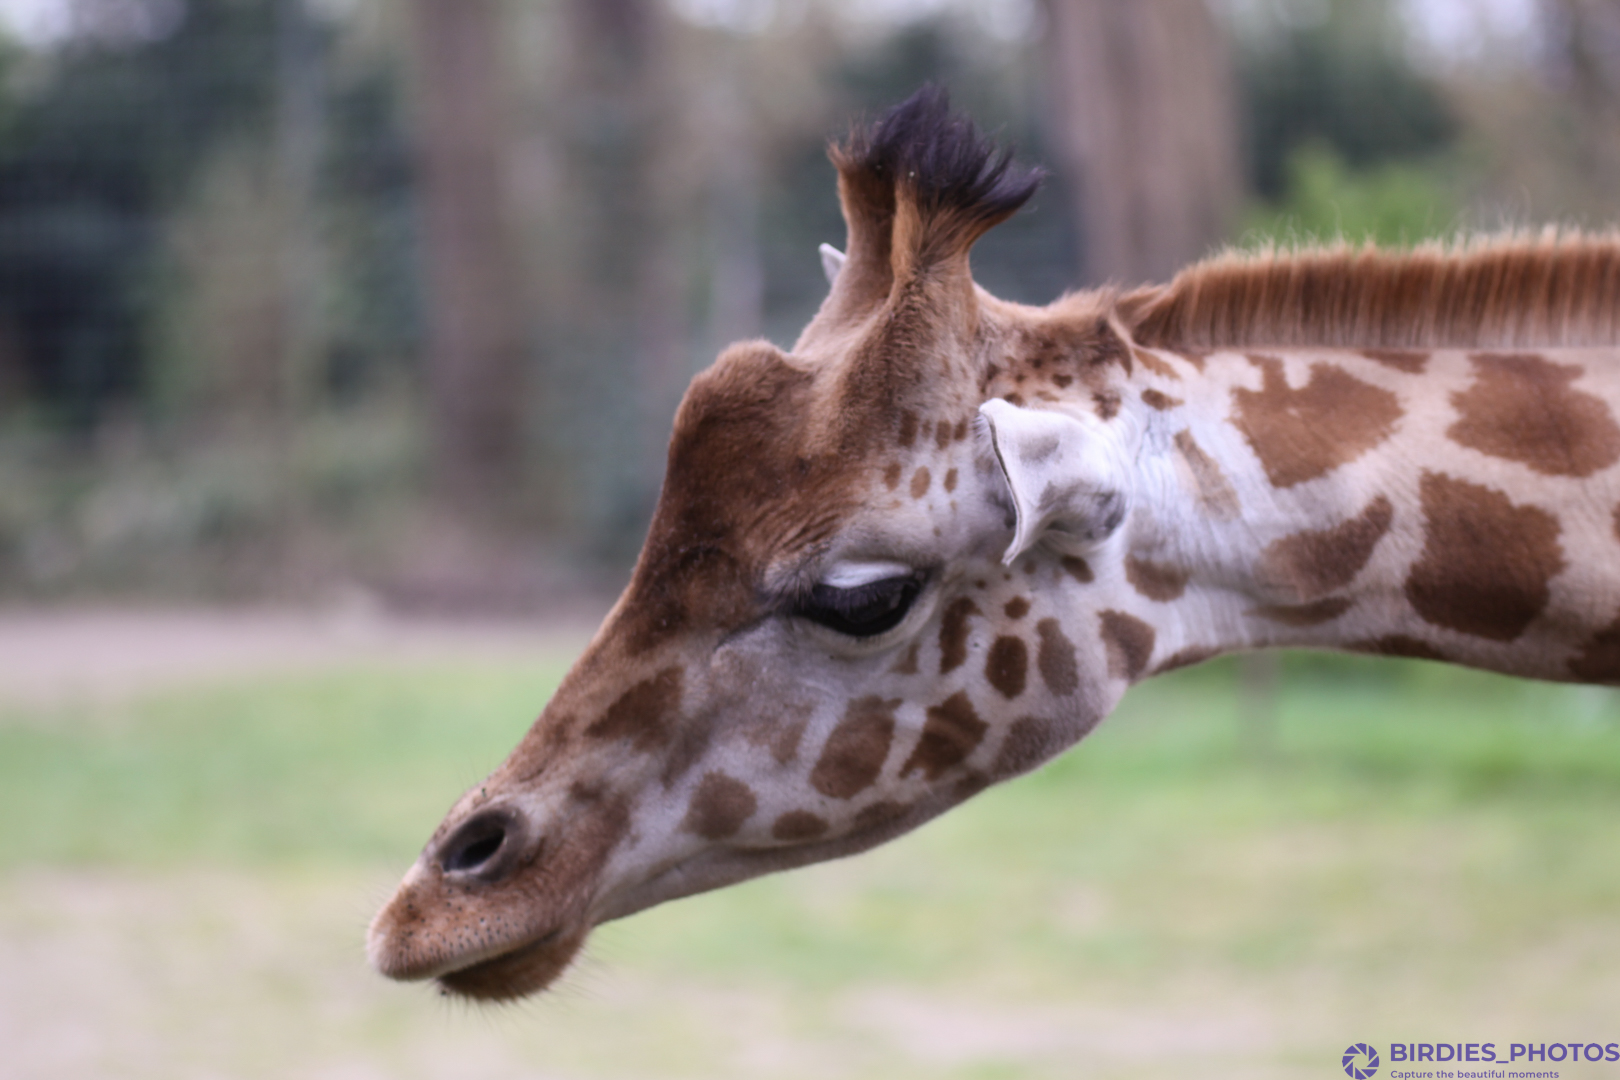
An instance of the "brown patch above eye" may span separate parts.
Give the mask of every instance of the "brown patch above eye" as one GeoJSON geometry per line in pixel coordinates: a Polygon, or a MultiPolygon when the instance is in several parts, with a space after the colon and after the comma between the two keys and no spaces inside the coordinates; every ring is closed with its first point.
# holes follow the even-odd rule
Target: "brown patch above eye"
{"type": "Polygon", "coordinates": [[[948,493],[954,492],[958,482],[958,471],[955,467],[948,470],[943,483],[944,490],[948,493]]]}
{"type": "Polygon", "coordinates": [[[1312,364],[1308,383],[1296,390],[1287,384],[1282,361],[1274,356],[1249,356],[1249,360],[1262,370],[1263,386],[1258,392],[1240,388],[1233,390],[1236,415],[1233,422],[1252,447],[1272,484],[1284,488],[1320,477],[1349,462],[1388,439],[1403,411],[1394,393],[1358,380],[1336,365],[1312,364]]]}
{"type": "Polygon", "coordinates": [[[625,691],[584,733],[590,737],[605,740],[629,739],[636,750],[646,752],[667,743],[670,739],[681,694],[683,675],[681,668],[672,665],[625,691]]]}
{"type": "Polygon", "coordinates": [[[1301,599],[1310,600],[1348,585],[1368,562],[1376,545],[1388,531],[1393,519],[1393,506],[1387,497],[1378,494],[1358,516],[1325,530],[1301,532],[1276,541],[1266,548],[1261,562],[1268,574],[1295,591],[1301,599]]]}
{"type": "Polygon", "coordinates": [[[1560,529],[1556,518],[1535,506],[1515,506],[1504,493],[1426,470],[1420,479],[1420,497],[1426,521],[1425,547],[1405,581],[1404,594],[1422,619],[1432,624],[1497,641],[1513,641],[1548,604],[1550,580],[1567,566],[1558,538],[1560,529]]]}
{"type": "Polygon", "coordinates": [[[923,732],[917,745],[899,772],[902,777],[920,769],[930,782],[966,759],[981,742],[988,726],[976,713],[966,693],[959,691],[940,704],[929,708],[923,732]]]}
{"type": "Polygon", "coordinates": [[[1099,611],[1100,632],[1107,652],[1109,675],[1134,682],[1146,668],[1156,640],[1156,632],[1150,624],[1128,613],[1114,610],[1099,611]]]}
{"type": "Polygon", "coordinates": [[[1190,576],[1188,571],[1163,564],[1128,556],[1124,562],[1127,580],[1138,593],[1149,599],[1161,602],[1172,601],[1182,596],[1190,576]]]}
{"type": "Polygon", "coordinates": [[[942,617],[939,639],[941,654],[940,674],[945,674],[962,665],[967,657],[968,618],[981,614],[980,610],[970,598],[962,597],[950,604],[942,617]]]}
{"type": "Polygon", "coordinates": [[[719,772],[710,772],[704,776],[692,798],[682,828],[710,840],[726,839],[736,833],[757,808],[757,799],[752,789],[742,782],[719,772]]]}
{"type": "Polygon", "coordinates": [[[782,841],[799,841],[812,839],[821,835],[827,831],[828,825],[826,820],[811,812],[800,810],[792,810],[784,813],[777,818],[772,827],[772,838],[782,841]]]}
{"type": "Polygon", "coordinates": [[[1038,621],[1036,629],[1040,640],[1037,655],[1037,667],[1048,690],[1056,696],[1069,696],[1078,689],[1079,682],[1077,660],[1074,646],[1063,632],[1059,621],[1053,617],[1038,621]]]}
{"type": "Polygon", "coordinates": [[[1428,352],[1394,349],[1363,349],[1359,352],[1365,357],[1387,367],[1410,374],[1418,374],[1422,372],[1430,355],[1428,352]]]}
{"type": "Polygon", "coordinates": [[[1165,411],[1183,405],[1184,401],[1165,394],[1155,389],[1150,388],[1143,391],[1141,395],[1143,402],[1156,410],[1165,411]]]}
{"type": "Polygon", "coordinates": [[[900,699],[885,700],[875,696],[866,696],[851,702],[844,717],[830,735],[810,776],[811,785],[822,794],[833,798],[848,799],[869,787],[877,778],[887,757],[895,727],[894,709],[900,704],[900,699]]]}
{"type": "Polygon", "coordinates": [[[1593,394],[1572,389],[1570,384],[1583,373],[1578,365],[1555,364],[1540,356],[1524,354],[1475,354],[1470,357],[1477,377],[1467,390],[1451,396],[1461,418],[1447,430],[1447,436],[1460,444],[1492,456],[1518,462],[1543,475],[1586,477],[1620,460],[1620,429],[1605,402],[1593,394]]]}
{"type": "Polygon", "coordinates": [[[1007,699],[1014,699],[1023,693],[1026,685],[1028,665],[1028,648],[1022,639],[1014,636],[1004,636],[996,638],[986,658],[985,675],[990,684],[1007,699]]]}
{"type": "Polygon", "coordinates": [[[1016,620],[1020,619],[1030,610],[1030,601],[1023,597],[1017,597],[1007,603],[1004,608],[1004,613],[1009,619],[1016,620]]]}
{"type": "Polygon", "coordinates": [[[894,490],[899,486],[903,471],[903,467],[900,462],[891,462],[886,468],[884,474],[884,482],[888,490],[894,490]]]}

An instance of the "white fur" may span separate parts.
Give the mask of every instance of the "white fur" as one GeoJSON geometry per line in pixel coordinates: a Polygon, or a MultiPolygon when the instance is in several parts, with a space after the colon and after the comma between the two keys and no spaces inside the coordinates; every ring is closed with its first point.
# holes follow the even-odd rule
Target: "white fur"
{"type": "Polygon", "coordinates": [[[911,575],[914,569],[906,564],[891,562],[862,562],[852,561],[833,564],[822,576],[820,583],[834,588],[849,589],[883,580],[911,575]]]}
{"type": "Polygon", "coordinates": [[[823,242],[818,248],[823,269],[830,285],[834,284],[846,260],[846,255],[831,245],[823,242]]]}

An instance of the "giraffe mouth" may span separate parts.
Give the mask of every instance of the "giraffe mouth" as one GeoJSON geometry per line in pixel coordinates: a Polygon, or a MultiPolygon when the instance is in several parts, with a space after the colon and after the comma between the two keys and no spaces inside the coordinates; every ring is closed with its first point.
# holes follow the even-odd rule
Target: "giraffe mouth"
{"type": "Polygon", "coordinates": [[[498,955],[478,960],[466,967],[440,974],[436,980],[442,991],[448,994],[479,1001],[497,1002],[513,1000],[543,990],[558,978],[577,955],[589,931],[584,927],[570,931],[560,927],[498,955]]]}

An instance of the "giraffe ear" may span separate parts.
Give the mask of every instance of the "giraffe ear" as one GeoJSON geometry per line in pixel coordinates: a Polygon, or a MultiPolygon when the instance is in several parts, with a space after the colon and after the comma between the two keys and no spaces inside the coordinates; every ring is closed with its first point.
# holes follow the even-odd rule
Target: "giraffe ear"
{"type": "Polygon", "coordinates": [[[1065,413],[1018,407],[998,398],[979,406],[1014,513],[1014,539],[1002,559],[1006,565],[1043,540],[1061,549],[1080,552],[1094,548],[1117,529],[1126,515],[1126,498],[1105,439],[1080,419],[1065,413]]]}
{"type": "Polygon", "coordinates": [[[845,254],[829,244],[823,242],[818,249],[824,273],[830,285],[835,285],[839,274],[846,260],[845,254]]]}

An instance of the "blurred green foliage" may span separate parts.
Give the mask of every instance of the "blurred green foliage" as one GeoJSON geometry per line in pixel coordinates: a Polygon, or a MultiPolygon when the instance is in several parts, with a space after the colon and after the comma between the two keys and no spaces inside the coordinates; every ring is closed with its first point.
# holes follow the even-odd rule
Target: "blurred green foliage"
{"type": "Polygon", "coordinates": [[[1460,211],[1442,159],[1419,162],[1392,161],[1355,170],[1327,143],[1309,143],[1294,150],[1286,163],[1285,182],[1276,202],[1250,204],[1239,244],[1326,242],[1342,239],[1354,244],[1369,242],[1384,246],[1408,246],[1426,239],[1451,235],[1456,230],[1460,211]]]}
{"type": "MultiPolygon", "coordinates": [[[[403,672],[364,670],[238,682],[151,697],[118,708],[70,707],[44,712],[10,704],[0,717],[0,866],[45,861],[129,863],[408,860],[451,801],[509,752],[562,676],[565,657],[524,665],[444,665],[403,672]]],[[[1537,814],[1597,805],[1620,813],[1620,705],[1611,691],[1531,682],[1417,662],[1300,654],[1288,656],[1262,751],[1256,751],[1231,661],[1154,680],[1132,692],[1118,713],[1076,750],[983,803],[984,821],[1010,822],[1025,814],[1068,816],[1076,809],[1166,816],[1194,833],[1231,820],[1319,815],[1428,814],[1485,802],[1537,814]]],[[[1006,840],[1008,857],[1068,858],[1054,834],[1038,840],[1006,840]]]]}

